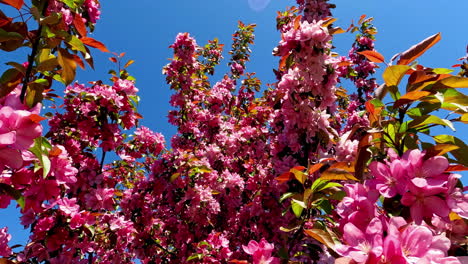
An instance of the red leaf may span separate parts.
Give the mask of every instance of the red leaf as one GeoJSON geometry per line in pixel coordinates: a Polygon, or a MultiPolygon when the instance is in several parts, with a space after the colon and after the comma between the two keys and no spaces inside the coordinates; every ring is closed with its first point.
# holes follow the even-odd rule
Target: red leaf
{"type": "Polygon", "coordinates": [[[304,171],[302,170],[307,169],[303,166],[298,166],[291,168],[299,171],[304,171]]]}
{"type": "Polygon", "coordinates": [[[84,43],[82,44],[84,44],[91,47],[96,48],[104,52],[110,52],[103,43],[100,42],[92,38],[88,37],[83,37],[79,39],[84,43]]]}
{"type": "Polygon", "coordinates": [[[449,165],[447,169],[446,168],[445,172],[462,171],[468,171],[468,167],[458,164],[456,165],[449,165]]]}
{"type": "Polygon", "coordinates": [[[318,163],[316,164],[315,164],[311,167],[310,167],[308,171],[309,175],[313,174],[314,173],[320,169],[322,167],[323,167],[324,164],[322,163],[318,163]]]}
{"type": "Polygon", "coordinates": [[[77,65],[81,67],[79,68],[85,69],[85,67],[84,63],[80,57],[74,54],[72,54],[73,59],[77,64],[77,65]]]}
{"type": "Polygon", "coordinates": [[[31,114],[29,117],[31,118],[29,119],[35,123],[39,123],[44,120],[48,118],[46,118],[36,114],[31,114]]]}
{"type": "Polygon", "coordinates": [[[24,0],[0,0],[0,3],[3,3],[11,6],[19,10],[20,10],[24,3],[24,0]]]}
{"type": "Polygon", "coordinates": [[[83,21],[83,19],[80,14],[76,13],[74,17],[73,24],[76,29],[81,37],[86,37],[87,33],[87,29],[83,21]]]}
{"type": "Polygon", "coordinates": [[[114,57],[110,57],[109,60],[115,63],[117,63],[117,59],[114,57]]]}
{"type": "Polygon", "coordinates": [[[362,55],[366,57],[369,61],[377,63],[383,63],[385,60],[383,55],[375,51],[369,50],[363,50],[365,51],[357,52],[357,53],[362,55]]]}
{"type": "Polygon", "coordinates": [[[56,146],[54,146],[52,150],[49,151],[49,155],[50,157],[54,157],[59,156],[62,152],[62,150],[56,146]]]}
{"type": "Polygon", "coordinates": [[[275,179],[281,184],[290,180],[293,179],[294,175],[294,174],[290,172],[286,172],[277,177],[275,179]]]}
{"type": "Polygon", "coordinates": [[[429,37],[417,44],[411,47],[400,55],[400,58],[397,63],[399,65],[406,65],[410,63],[416,59],[420,56],[435,44],[442,39],[440,33],[435,34],[429,37]]]}

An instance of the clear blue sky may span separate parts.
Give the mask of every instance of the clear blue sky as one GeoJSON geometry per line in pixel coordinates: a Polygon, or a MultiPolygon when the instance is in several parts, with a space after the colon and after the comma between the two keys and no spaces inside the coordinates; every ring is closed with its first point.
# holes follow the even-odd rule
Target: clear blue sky
{"type": "MultiPolygon", "coordinates": [[[[272,70],[277,64],[277,58],[271,56],[271,52],[280,39],[275,27],[276,10],[282,10],[296,2],[291,0],[271,0],[264,10],[256,11],[249,6],[248,0],[206,0],[200,1],[188,0],[168,1],[140,0],[132,2],[121,0],[103,1],[102,16],[92,37],[104,42],[110,50],[118,53],[126,51],[126,58],[136,60],[129,70],[136,78],[141,98],[140,111],[144,117],[142,124],[162,133],[169,139],[176,130],[167,124],[167,113],[170,108],[168,103],[171,92],[165,82],[161,69],[172,55],[168,47],[174,40],[177,32],[188,32],[195,37],[200,45],[216,37],[229,48],[231,44],[231,34],[235,31],[238,19],[248,23],[257,23],[256,40],[251,61],[248,65],[248,71],[256,72],[263,83],[270,83],[274,81],[272,70]]],[[[339,19],[335,24],[344,28],[348,27],[352,19],[357,20],[363,14],[374,17],[378,31],[376,49],[388,59],[438,31],[442,33],[442,40],[422,57],[418,62],[429,67],[443,67],[448,68],[457,63],[457,59],[465,55],[465,49],[468,42],[468,22],[466,15],[468,8],[468,1],[464,0],[445,1],[441,0],[416,1],[398,0],[386,1],[366,0],[338,0],[330,1],[338,6],[332,14],[339,19]]],[[[77,79],[81,82],[108,79],[107,71],[114,65],[108,60],[109,55],[95,50],[95,70],[79,71],[77,79]]],[[[7,210],[0,210],[0,227],[9,226],[13,239],[11,245],[26,242],[27,234],[19,224],[18,214],[13,207],[7,210]]],[[[336,36],[334,44],[340,54],[347,54],[354,37],[350,34],[341,34],[336,36]]],[[[467,140],[466,129],[460,129],[454,134],[467,140]]],[[[251,0],[260,3],[267,0],[251,0]]],[[[220,68],[218,73],[222,74],[224,69],[220,68]]]]}

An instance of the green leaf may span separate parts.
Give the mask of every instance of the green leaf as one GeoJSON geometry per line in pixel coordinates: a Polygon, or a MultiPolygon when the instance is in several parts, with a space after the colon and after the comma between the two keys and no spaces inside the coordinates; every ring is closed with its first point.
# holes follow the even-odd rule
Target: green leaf
{"type": "Polygon", "coordinates": [[[279,201],[280,203],[284,201],[286,199],[291,197],[296,193],[288,192],[286,193],[285,193],[281,196],[279,201]]]}
{"type": "Polygon", "coordinates": [[[306,207],[305,203],[303,201],[295,200],[297,199],[292,199],[291,202],[291,207],[293,211],[293,212],[297,218],[301,218],[300,217],[303,211],[306,207]]]}
{"type": "Polygon", "coordinates": [[[85,47],[82,41],[79,39],[74,35],[69,35],[71,36],[67,37],[66,42],[71,45],[72,49],[75,50],[80,51],[84,53],[86,53],[87,52],[85,47]]]}
{"type": "Polygon", "coordinates": [[[435,68],[431,71],[434,73],[439,74],[449,74],[454,71],[453,69],[441,68],[435,68]]]}
{"type": "Polygon", "coordinates": [[[51,165],[51,164],[50,160],[48,156],[48,153],[51,148],[51,144],[48,142],[46,138],[42,137],[37,137],[39,138],[34,139],[34,146],[29,149],[38,159],[43,170],[43,176],[45,179],[50,171],[51,165]]]}
{"type": "Polygon", "coordinates": [[[328,183],[321,187],[322,188],[317,189],[317,192],[327,189],[334,187],[338,187],[340,188],[344,186],[340,184],[335,182],[328,182],[328,183]]]}
{"type": "Polygon", "coordinates": [[[458,149],[452,150],[450,152],[456,159],[457,162],[465,166],[468,166],[468,146],[461,140],[456,137],[449,135],[438,135],[433,137],[435,141],[436,142],[440,144],[449,144],[454,145],[459,147],[458,149]]]}
{"type": "Polygon", "coordinates": [[[446,126],[450,127],[454,132],[456,130],[455,129],[453,125],[449,120],[443,119],[434,115],[423,115],[425,116],[418,117],[409,123],[409,128],[418,128],[433,124],[439,125],[446,126]]]}
{"type": "Polygon", "coordinates": [[[198,254],[194,254],[189,257],[188,257],[186,261],[196,260],[200,260],[203,259],[203,254],[199,253],[198,254]]]}
{"type": "Polygon", "coordinates": [[[59,1],[64,3],[69,7],[73,9],[76,8],[76,5],[74,1],[72,0],[59,0],[59,1]]]}

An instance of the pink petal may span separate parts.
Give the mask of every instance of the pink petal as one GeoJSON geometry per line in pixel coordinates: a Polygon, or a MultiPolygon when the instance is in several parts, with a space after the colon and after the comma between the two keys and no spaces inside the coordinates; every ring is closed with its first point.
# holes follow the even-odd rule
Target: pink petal
{"type": "Polygon", "coordinates": [[[15,143],[16,139],[16,132],[14,131],[10,131],[10,132],[2,134],[0,134],[0,145],[9,145],[15,143]]]}

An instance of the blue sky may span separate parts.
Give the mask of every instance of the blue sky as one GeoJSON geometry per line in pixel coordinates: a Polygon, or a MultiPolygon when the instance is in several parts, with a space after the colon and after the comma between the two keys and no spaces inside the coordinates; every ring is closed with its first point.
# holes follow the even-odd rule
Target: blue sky
{"type": "MultiPolygon", "coordinates": [[[[251,61],[248,65],[248,71],[255,71],[264,84],[274,82],[272,69],[276,67],[278,60],[270,54],[279,40],[279,35],[275,28],[276,11],[292,5],[295,1],[289,0],[271,0],[263,10],[255,10],[250,7],[247,0],[180,0],[176,1],[142,0],[135,1],[114,0],[102,2],[102,15],[92,36],[105,43],[110,50],[118,53],[126,52],[125,58],[135,60],[135,64],[129,67],[129,71],[137,80],[137,86],[140,90],[141,101],[139,109],[144,117],[142,124],[162,133],[169,139],[176,130],[167,123],[167,113],[170,108],[168,103],[171,93],[160,70],[172,55],[168,47],[174,40],[177,32],[188,32],[195,37],[200,45],[216,37],[229,48],[231,44],[231,34],[235,31],[238,19],[248,23],[256,23],[256,43],[252,48],[253,52],[251,61]]],[[[441,0],[416,1],[398,0],[386,1],[366,0],[338,0],[330,1],[338,6],[332,14],[339,19],[335,24],[344,28],[348,27],[352,19],[357,20],[363,14],[374,17],[378,31],[376,49],[388,59],[438,31],[442,33],[442,40],[419,59],[420,64],[430,67],[443,67],[448,68],[457,63],[457,59],[465,55],[466,46],[468,42],[468,21],[465,14],[468,9],[468,1],[464,0],[445,1],[441,0]]],[[[95,70],[78,71],[77,79],[81,82],[109,79],[108,70],[114,66],[108,59],[109,55],[95,50],[95,70]]],[[[0,211],[0,228],[8,225],[13,236],[12,244],[25,243],[28,235],[18,223],[18,214],[14,208],[0,211]]],[[[335,37],[334,44],[340,54],[347,54],[354,37],[350,34],[342,34],[335,37]]],[[[455,135],[467,141],[466,128],[458,130],[455,135]]],[[[222,75],[225,67],[218,70],[218,77],[222,75]]],[[[262,4],[265,0],[250,0],[262,4]]]]}

